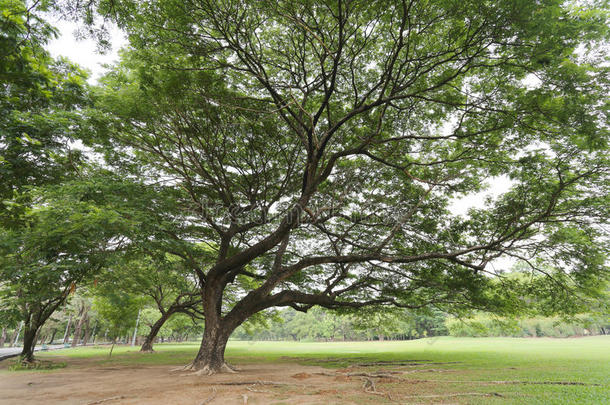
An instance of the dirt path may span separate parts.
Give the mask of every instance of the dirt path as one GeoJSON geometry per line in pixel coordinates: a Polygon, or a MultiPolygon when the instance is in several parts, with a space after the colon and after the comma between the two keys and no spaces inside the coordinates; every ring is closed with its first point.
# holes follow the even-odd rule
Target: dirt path
{"type": "Polygon", "coordinates": [[[293,364],[255,364],[242,366],[240,373],[201,377],[183,373],[171,372],[170,366],[117,366],[105,367],[83,361],[70,360],[68,368],[51,372],[21,373],[4,373],[0,379],[0,405],[17,404],[76,404],[83,405],[103,400],[103,405],[128,404],[166,405],[173,404],[199,405],[210,399],[209,404],[302,404],[306,405],[321,404],[345,404],[380,403],[378,395],[363,393],[361,377],[335,377],[315,373],[328,373],[329,369],[293,364]],[[221,383],[238,383],[270,380],[280,385],[257,384],[253,385],[225,385],[221,383]]]}

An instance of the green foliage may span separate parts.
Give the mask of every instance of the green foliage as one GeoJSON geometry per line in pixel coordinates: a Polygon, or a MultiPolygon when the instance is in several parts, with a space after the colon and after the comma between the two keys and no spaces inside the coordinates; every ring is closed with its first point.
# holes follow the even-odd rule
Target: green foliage
{"type": "Polygon", "coordinates": [[[566,337],[605,334],[610,328],[610,319],[598,319],[585,315],[569,320],[558,318],[545,318],[541,317],[520,319],[504,319],[482,314],[469,319],[462,320],[453,318],[447,319],[446,324],[450,335],[458,337],[483,337],[490,336],[495,337],[499,336],[522,337],[566,337]]]}
{"type": "Polygon", "coordinates": [[[138,311],[142,306],[142,299],[114,288],[106,291],[102,294],[95,294],[93,301],[93,309],[99,314],[101,322],[100,329],[108,332],[112,338],[123,336],[134,329],[137,319],[138,311]]]}
{"type": "Polygon", "coordinates": [[[395,339],[409,339],[433,336],[445,335],[447,331],[444,325],[445,317],[442,313],[411,312],[392,308],[369,308],[351,313],[338,313],[320,308],[314,308],[306,313],[299,312],[289,309],[283,310],[273,314],[265,314],[268,322],[253,324],[249,322],[241,326],[232,336],[237,339],[252,340],[301,340],[310,341],[323,340],[327,341],[340,340],[374,340],[395,339]]]}
{"type": "MultiPolygon", "coordinates": [[[[264,287],[260,280],[285,280],[285,305],[340,307],[389,302],[416,309],[432,304],[447,311],[466,313],[476,308],[502,314],[582,312],[582,296],[600,297],[597,280],[607,273],[603,226],[608,217],[607,182],[608,111],[600,101],[608,91],[607,65],[592,49],[608,39],[606,8],[560,2],[413,2],[403,8],[392,2],[222,2],[199,0],[183,5],[172,1],[158,0],[142,4],[99,1],[86,9],[113,10],[115,19],[130,35],[131,46],[95,92],[96,106],[88,111],[94,144],[117,169],[150,179],[169,178],[184,191],[175,202],[184,220],[192,224],[181,236],[219,247],[229,237],[230,256],[219,251],[219,264],[233,256],[238,264],[227,263],[229,275],[248,264],[248,277],[230,275],[229,291],[240,296],[264,287]],[[450,214],[451,200],[481,190],[485,181],[503,175],[512,180],[510,191],[463,217],[450,214]],[[536,276],[528,279],[488,277],[489,263],[499,256],[528,259],[536,276]],[[282,266],[314,257],[321,261],[278,276],[282,266]],[[275,270],[272,263],[284,231],[290,242],[275,270]],[[281,227],[294,219],[293,207],[303,207],[303,217],[287,228],[281,227]],[[339,294],[323,290],[322,285],[332,286],[339,294]]],[[[277,305],[271,297],[261,310],[277,305]]]]}
{"type": "Polygon", "coordinates": [[[32,189],[28,194],[29,200],[37,202],[35,206],[24,208],[24,213],[19,220],[25,225],[18,229],[0,228],[0,247],[2,254],[0,261],[0,274],[3,282],[0,286],[0,313],[10,313],[22,320],[28,320],[40,310],[43,314],[35,317],[44,321],[68,296],[73,286],[81,282],[110,261],[112,257],[109,252],[116,249],[116,242],[112,244],[111,239],[127,231],[128,223],[121,219],[117,211],[107,205],[100,204],[87,196],[92,192],[99,193],[94,182],[89,182],[85,179],[46,189],[32,189]]]}
{"type": "Polygon", "coordinates": [[[52,59],[44,47],[49,40],[55,37],[56,31],[39,16],[47,9],[47,2],[37,2],[30,7],[20,0],[1,0],[0,5],[0,52],[3,56],[0,62],[0,81],[2,87],[0,101],[0,224],[16,226],[23,207],[15,204],[15,200],[22,202],[28,195],[22,196],[25,187],[59,183],[78,171],[78,166],[83,158],[80,151],[70,149],[69,144],[76,139],[82,126],[81,121],[82,108],[89,103],[86,75],[79,67],[64,59],[52,59]]]}

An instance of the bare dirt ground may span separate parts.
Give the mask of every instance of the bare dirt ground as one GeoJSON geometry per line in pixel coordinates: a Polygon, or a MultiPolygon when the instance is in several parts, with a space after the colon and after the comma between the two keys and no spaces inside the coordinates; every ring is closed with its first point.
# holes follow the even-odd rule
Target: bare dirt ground
{"type": "Polygon", "coordinates": [[[333,369],[282,362],[277,364],[261,363],[240,366],[240,372],[236,374],[222,374],[211,376],[196,376],[191,373],[173,371],[171,366],[101,366],[90,360],[65,359],[69,367],[49,372],[24,372],[4,373],[0,379],[0,405],[27,404],[74,404],[83,405],[104,404],[153,405],[184,404],[188,405],[227,404],[301,404],[305,405],[324,404],[365,404],[396,403],[392,395],[407,396],[433,390],[433,386],[423,381],[399,379],[398,375],[380,374],[372,369],[333,369]]]}

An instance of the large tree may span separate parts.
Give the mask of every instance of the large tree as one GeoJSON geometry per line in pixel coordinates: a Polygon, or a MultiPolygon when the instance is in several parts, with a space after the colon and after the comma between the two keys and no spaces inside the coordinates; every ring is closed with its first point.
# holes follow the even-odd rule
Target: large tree
{"type": "Polygon", "coordinates": [[[556,311],[576,311],[579,294],[595,292],[596,278],[607,276],[602,226],[608,219],[607,103],[608,81],[602,51],[607,43],[607,11],[590,2],[507,0],[492,1],[359,1],[355,0],[277,1],[154,0],[141,4],[128,1],[100,1],[99,8],[105,16],[114,16],[130,37],[130,49],[123,54],[123,61],[105,80],[92,121],[99,139],[107,139],[109,162],[138,169],[142,175],[181,190],[176,200],[189,231],[175,237],[209,244],[217,252],[214,265],[189,264],[201,282],[205,329],[201,347],[191,366],[205,374],[231,369],[224,361],[224,348],[231,333],[248,318],[268,308],[287,305],[302,311],[316,305],[332,308],[390,305],[411,308],[434,306],[512,313],[531,307],[539,296],[556,311]],[[510,190],[463,216],[452,213],[452,202],[501,179],[509,179],[510,190]],[[507,279],[494,271],[494,260],[505,257],[519,258],[544,275],[545,282],[507,279]],[[226,289],[233,289],[235,302],[226,303],[226,289]],[[543,262],[558,270],[546,273],[543,262]]]}

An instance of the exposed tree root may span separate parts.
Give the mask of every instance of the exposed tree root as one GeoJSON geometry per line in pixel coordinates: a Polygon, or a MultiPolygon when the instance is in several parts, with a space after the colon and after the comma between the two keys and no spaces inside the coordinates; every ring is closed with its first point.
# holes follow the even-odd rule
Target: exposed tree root
{"type": "Polygon", "coordinates": [[[189,375],[206,376],[222,373],[236,373],[240,370],[238,368],[229,364],[225,362],[218,370],[211,369],[209,366],[205,366],[199,369],[192,363],[186,365],[171,369],[170,372],[194,371],[189,375]]]}
{"type": "Polygon", "coordinates": [[[219,370],[217,370],[213,369],[208,366],[204,366],[204,367],[195,371],[192,375],[201,376],[208,376],[220,373],[237,373],[237,371],[232,367],[226,363],[223,363],[219,370]]]}
{"type": "Polygon", "coordinates": [[[246,389],[251,392],[258,393],[268,393],[273,394],[273,392],[268,390],[259,390],[252,388],[256,386],[257,385],[253,385],[246,388],[246,389]]]}
{"type": "Polygon", "coordinates": [[[199,405],[204,405],[208,404],[213,401],[216,397],[217,393],[217,391],[215,387],[213,387],[212,390],[213,391],[212,395],[207,398],[200,403],[199,405]]]}
{"type": "Polygon", "coordinates": [[[193,363],[189,363],[189,364],[182,366],[177,367],[170,370],[170,372],[175,372],[188,371],[193,369],[193,363]]]}
{"type": "Polygon", "coordinates": [[[449,397],[470,396],[475,396],[494,397],[492,396],[498,397],[502,397],[504,396],[496,392],[490,393],[467,392],[465,393],[441,394],[427,395],[417,395],[403,396],[400,398],[411,398],[415,399],[422,398],[445,398],[449,397]]]}
{"type": "Polygon", "coordinates": [[[282,386],[296,386],[294,385],[300,386],[300,384],[286,383],[281,382],[267,381],[258,380],[256,381],[237,381],[219,382],[213,383],[216,385],[247,385],[252,386],[259,385],[282,386]]]}
{"type": "Polygon", "coordinates": [[[85,405],[93,405],[100,404],[105,402],[123,399],[126,397],[121,395],[122,396],[116,396],[103,399],[91,402],[89,402],[85,405]]]}
{"type": "Polygon", "coordinates": [[[361,367],[384,366],[412,366],[433,365],[454,364],[463,363],[459,361],[453,362],[422,362],[424,361],[419,362],[415,361],[416,362],[410,361],[407,362],[403,361],[378,361],[380,362],[360,363],[355,365],[361,367]]]}
{"type": "Polygon", "coordinates": [[[383,392],[377,391],[376,386],[373,380],[372,381],[369,377],[365,377],[361,380],[363,380],[363,386],[364,392],[371,394],[380,395],[387,395],[387,394],[383,392]]]}
{"type": "Polygon", "coordinates": [[[403,374],[399,372],[380,373],[382,372],[373,373],[355,372],[350,372],[342,375],[351,376],[360,376],[370,378],[389,378],[393,379],[397,378],[395,374],[403,374]]]}
{"type": "Polygon", "coordinates": [[[511,380],[503,381],[491,381],[477,380],[473,381],[465,380],[432,380],[410,379],[403,379],[402,381],[408,382],[421,383],[466,383],[470,384],[473,383],[495,385],[507,384],[508,385],[516,384],[529,385],[567,385],[590,386],[602,386],[602,384],[590,383],[579,382],[563,381],[509,381],[511,380]]]}

